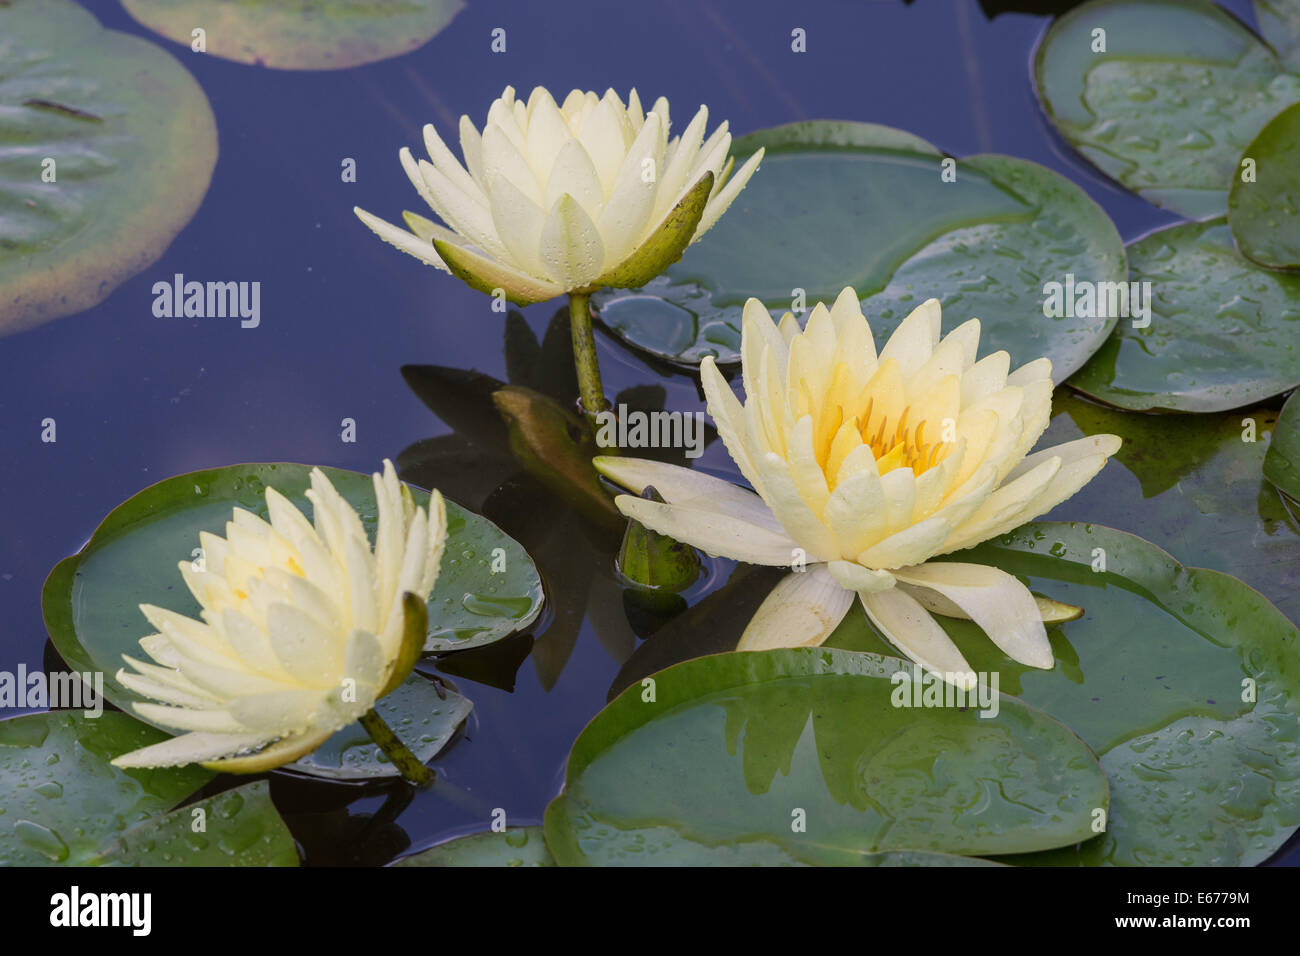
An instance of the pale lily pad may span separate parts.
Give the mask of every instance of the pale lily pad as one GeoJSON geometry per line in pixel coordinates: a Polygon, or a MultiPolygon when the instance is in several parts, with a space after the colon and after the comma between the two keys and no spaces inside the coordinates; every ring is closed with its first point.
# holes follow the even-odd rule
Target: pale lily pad
{"type": "MultiPolygon", "coordinates": [[[[1036,522],[952,558],[989,564],[1026,578],[1034,589],[1086,609],[1082,619],[1048,628],[1057,664],[1051,672],[1025,667],[1004,657],[972,622],[937,618],[977,671],[999,675],[1000,689],[1050,713],[1080,735],[1098,754],[1110,785],[1111,803],[1105,834],[1078,846],[1015,858],[1015,862],[1037,864],[1238,866],[1262,862],[1285,843],[1300,821],[1300,632],[1276,607],[1238,579],[1216,571],[1185,566],[1147,540],[1099,525],[1036,522]],[[1092,570],[1104,558],[1105,571],[1092,570]]],[[[863,614],[854,610],[827,643],[868,652],[886,652],[889,647],[863,614]]]]}
{"type": "Polygon", "coordinates": [[[209,771],[196,767],[128,771],[110,765],[113,757],[164,740],[168,735],[124,714],[109,711],[92,718],[73,710],[24,715],[0,722],[0,866],[84,865],[92,862],[129,829],[171,809],[215,776],[209,771]]]}
{"type": "Polygon", "coordinates": [[[540,826],[508,828],[502,832],[482,832],[454,839],[434,846],[424,851],[400,859],[393,865],[400,867],[552,867],[556,865],[546,845],[540,826]]]}
{"type": "MultiPolygon", "coordinates": [[[[1056,129],[1099,169],[1155,204],[1198,220],[1222,215],[1242,151],[1273,116],[1300,99],[1300,75],[1236,18],[1207,0],[1093,0],[1054,20],[1041,40],[1034,59],[1034,79],[1043,107],[1056,129]],[[1095,45],[1104,40],[1104,52],[1094,52],[1095,45]]],[[[1274,45],[1295,19],[1271,17],[1267,22],[1274,45]]]]}
{"type": "Polygon", "coordinates": [[[1071,386],[1109,404],[1132,410],[1218,411],[1250,405],[1300,385],[1300,276],[1266,269],[1242,257],[1223,218],[1202,223],[1185,223],[1151,233],[1128,246],[1132,282],[1150,282],[1151,310],[1148,326],[1134,329],[1133,320],[1123,320],[1093,358],[1068,381],[1071,386]]]}
{"type": "Polygon", "coordinates": [[[1264,476],[1292,501],[1300,503],[1300,399],[1298,390],[1290,396],[1276,422],[1270,444],[1262,466],[1264,476]]]}
{"type": "Polygon", "coordinates": [[[1274,117],[1245,149],[1243,158],[1254,163],[1253,175],[1248,179],[1238,176],[1233,179],[1228,201],[1228,221],[1239,250],[1249,259],[1268,268],[1300,270],[1300,104],[1295,104],[1274,117]]]}
{"type": "Polygon", "coordinates": [[[272,802],[267,781],[258,781],[219,794],[141,824],[129,831],[94,862],[111,865],[142,866],[259,866],[295,867],[299,861],[294,839],[272,802]]]}
{"type": "Polygon", "coordinates": [[[631,345],[678,365],[696,365],[708,354],[721,363],[739,362],[741,308],[750,296],[758,297],[777,316],[790,309],[800,288],[810,309],[816,301],[832,302],[846,285],[857,289],[878,342],[915,306],[931,296],[940,298],[949,327],[974,316],[982,320],[981,349],[1009,351],[1016,365],[1047,355],[1058,382],[1079,367],[1105,340],[1117,318],[1050,317],[1044,313],[1045,283],[1065,281],[1067,274],[1094,282],[1121,281],[1127,276],[1123,244],[1111,220],[1078,186],[1037,164],[1005,156],[979,155],[956,161],[954,182],[942,181],[942,153],[917,137],[891,128],[862,123],[808,122],[762,131],[735,141],[737,160],[763,146],[767,151],[761,168],[720,222],[664,274],[638,290],[608,290],[593,296],[602,324],[631,345]]]}
{"type": "MultiPolygon", "coordinates": [[[[103,671],[105,697],[124,710],[140,698],[115,681],[124,653],[138,654],[138,639],[151,631],[137,607],[146,602],[196,616],[199,609],[175,570],[178,560],[196,560],[200,530],[222,534],[234,505],[265,516],[264,488],[273,485],[306,513],[311,513],[305,495],[311,467],[292,463],[238,465],[177,476],[152,485],[112,511],[79,553],[59,563],[46,581],[42,606],[53,645],[75,671],[103,671]]],[[[439,578],[428,604],[430,632],[425,651],[480,646],[507,636],[529,625],[541,610],[542,592],[538,573],[523,548],[486,519],[447,502],[448,536],[439,578]],[[492,573],[494,556],[502,570],[492,573]]],[[[422,677],[414,675],[378,709],[413,751],[433,756],[433,742],[447,741],[468,702],[451,692],[444,702],[422,677]]],[[[355,747],[356,727],[345,729],[324,745],[325,752],[292,765],[297,769],[330,777],[389,776],[397,772],[372,749],[355,747]]],[[[372,538],[377,513],[370,476],[326,467],[326,473],[340,493],[356,508],[372,538]]],[[[427,504],[427,493],[412,488],[417,504],[427,504]]]]}
{"type": "Polygon", "coordinates": [[[207,54],[243,63],[288,70],[318,70],[341,69],[395,57],[416,50],[445,28],[464,6],[463,0],[123,0],[123,6],[139,23],[169,39],[192,48],[195,29],[203,29],[207,54]]]}
{"type": "Polygon", "coordinates": [[[597,715],[578,738],[569,756],[564,792],[547,808],[546,841],[559,864],[723,864],[802,863],[852,865],[879,851],[920,850],[976,855],[1073,844],[1090,838],[1092,813],[1107,806],[1107,784],[1090,750],[1064,725],[1013,698],[994,696],[997,714],[981,716],[974,707],[914,709],[892,706],[893,673],[910,665],[896,658],[832,650],[800,649],[715,655],[678,664],[654,675],[653,684],[632,686],[597,715]]]}
{"type": "Polygon", "coordinates": [[[170,54],[140,38],[101,27],[93,15],[70,0],[13,0],[0,4],[0,250],[0,335],[92,308],[122,283],[155,262],[194,214],[208,189],[217,154],[216,124],[206,96],[192,77],[170,54]]]}

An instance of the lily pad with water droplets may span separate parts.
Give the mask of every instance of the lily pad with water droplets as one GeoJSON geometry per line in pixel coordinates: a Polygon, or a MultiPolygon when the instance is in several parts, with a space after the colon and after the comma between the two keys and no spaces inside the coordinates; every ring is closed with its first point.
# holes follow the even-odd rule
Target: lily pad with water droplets
{"type": "Polygon", "coordinates": [[[564,792],[549,805],[544,823],[548,846],[560,865],[792,864],[872,865],[872,853],[897,850],[939,851],[971,856],[1062,846],[1090,839],[1093,810],[1107,807],[1107,783],[1088,747],[1063,724],[1011,697],[992,695],[998,712],[990,718],[973,707],[903,708],[891,703],[898,682],[890,677],[908,664],[896,658],[819,648],[712,655],[676,665],[654,675],[653,684],[632,686],[597,715],[578,738],[569,756],[564,792]]]}
{"type": "Polygon", "coordinates": [[[192,48],[195,28],[204,30],[205,53],[243,63],[288,70],[318,70],[341,69],[395,57],[416,50],[445,28],[464,6],[463,0],[123,0],[123,7],[141,24],[173,41],[192,48]]]}
{"type": "Polygon", "coordinates": [[[1201,223],[1185,223],[1151,233],[1128,246],[1132,282],[1149,283],[1151,311],[1148,325],[1133,327],[1147,318],[1123,319],[1101,349],[1068,382],[1073,388],[1114,406],[1139,411],[1211,412],[1243,407],[1285,392],[1300,383],[1300,276],[1269,270],[1241,257],[1223,218],[1201,223]]]}
{"type": "Polygon", "coordinates": [[[1267,479],[1271,465],[1286,446],[1286,416],[1262,407],[1205,415],[1140,415],[1101,406],[1060,389],[1054,399],[1052,422],[1040,441],[1041,448],[1096,434],[1116,434],[1123,442],[1102,472],[1053,513],[1066,518],[1126,529],[1181,555],[1192,556],[1198,565],[1236,576],[1264,595],[1295,623],[1300,626],[1300,523],[1267,479]]]}
{"type": "Polygon", "coordinates": [[[58,711],[21,716],[0,722],[0,866],[84,865],[92,862],[127,831],[176,806],[215,775],[197,766],[148,770],[115,768],[109,761],[119,755],[166,739],[167,735],[127,715],[110,711],[91,718],[78,711],[58,711]]]}
{"type": "Polygon", "coordinates": [[[1263,475],[1293,502],[1300,504],[1300,397],[1300,390],[1290,395],[1277,420],[1263,465],[1263,475]]]}
{"type": "Polygon", "coordinates": [[[219,794],[141,824],[126,833],[93,862],[114,865],[141,866],[268,866],[295,867],[300,862],[293,837],[271,801],[268,782],[258,781],[219,794]]]}
{"type": "MultiPolygon", "coordinates": [[[[1278,56],[1297,21],[1286,17],[1264,17],[1274,47],[1263,42],[1235,17],[1208,0],[1093,0],[1054,20],[1041,40],[1034,58],[1034,83],[1048,117],[1059,132],[1099,169],[1156,205],[1198,220],[1222,215],[1243,149],[1276,114],[1300,99],[1300,66],[1294,55],[1278,56]]],[[[1272,0],[1267,5],[1280,8],[1284,3],[1272,0]]]]}
{"type": "Polygon", "coordinates": [[[426,850],[400,859],[393,865],[401,867],[552,867],[556,865],[546,845],[540,826],[506,828],[503,832],[484,832],[472,834],[438,844],[426,850]]]}
{"type": "MultiPolygon", "coordinates": [[[[432,682],[413,673],[405,682],[378,702],[375,709],[422,764],[433,760],[450,742],[473,708],[472,702],[442,682],[441,694],[432,682]]],[[[360,724],[353,724],[333,735],[310,754],[285,767],[313,776],[341,780],[360,780],[397,774],[387,757],[360,724]]]]}
{"type": "Polygon", "coordinates": [[[663,275],[638,290],[606,290],[593,297],[602,324],[629,344],[680,365],[695,366],[708,354],[721,363],[739,362],[741,310],[749,296],[760,298],[776,317],[791,309],[800,288],[810,309],[817,301],[832,302],[845,286],[855,287],[879,344],[916,305],[933,296],[942,301],[946,329],[975,316],[982,320],[981,352],[1009,350],[1015,365],[1050,356],[1058,382],[1074,371],[1104,342],[1116,318],[1047,317],[1044,310],[1044,283],[1064,281],[1067,274],[1093,281],[1121,281],[1127,272],[1122,241],[1109,217],[1076,185],[1031,161],[986,154],[955,161],[955,182],[945,182],[938,149],[903,131],[866,123],[808,122],[761,131],[735,141],[737,161],[763,146],[767,151],[761,168],[718,224],[663,275]]]}
{"type": "MultiPolygon", "coordinates": [[[[1050,671],[1029,668],[1007,659],[972,622],[936,617],[976,671],[999,675],[1000,689],[1055,716],[1083,738],[1098,754],[1110,786],[1111,801],[1104,834],[1079,846],[1013,858],[1019,864],[1237,866],[1259,864],[1282,846],[1300,823],[1300,632],[1273,604],[1241,581],[1218,571],[1187,566],[1143,538],[1097,525],[1037,521],[951,558],[995,566],[1022,577],[1036,590],[1086,609],[1082,619],[1048,628],[1057,665],[1050,671]]],[[[892,648],[857,609],[828,640],[829,645],[872,653],[887,653],[892,648]]]]}
{"type": "Polygon", "coordinates": [[[1228,221],[1239,250],[1249,259],[1263,266],[1275,269],[1300,270],[1300,104],[1295,104],[1273,118],[1246,148],[1242,158],[1254,164],[1253,174],[1248,179],[1243,175],[1234,177],[1228,200],[1228,221]]]}
{"type": "MultiPolygon", "coordinates": [[[[148,602],[196,617],[199,609],[175,567],[180,560],[198,560],[199,531],[222,533],[235,505],[265,517],[265,488],[273,485],[308,515],[311,507],[303,494],[309,485],[310,466],[285,462],[230,466],[176,476],[152,485],[113,510],[79,552],[56,565],[43,590],[43,612],[53,645],[75,671],[103,671],[105,697],[124,710],[140,698],[115,680],[124,653],[139,655],[138,639],[152,631],[137,607],[148,602]]],[[[438,581],[428,603],[430,630],[425,651],[481,646],[527,627],[541,610],[542,592],[539,574],[523,548],[488,520],[447,501],[448,537],[438,581]]],[[[446,743],[468,703],[450,691],[445,702],[425,679],[413,674],[402,688],[380,704],[379,711],[413,750],[433,757],[432,742],[446,743]]],[[[316,757],[293,764],[294,768],[331,777],[395,776],[392,765],[347,744],[355,727],[339,732],[316,757]]],[[[377,512],[370,475],[325,467],[326,476],[359,513],[373,541],[377,512]]],[[[427,493],[412,488],[417,504],[427,505],[427,493]]]]}
{"type": "Polygon", "coordinates": [[[10,0],[0,4],[0,335],[91,308],[129,278],[154,263],[195,213],[208,188],[217,155],[216,123],[206,96],[191,75],[169,54],[142,38],[102,28],[94,16],[70,0],[10,0]]]}

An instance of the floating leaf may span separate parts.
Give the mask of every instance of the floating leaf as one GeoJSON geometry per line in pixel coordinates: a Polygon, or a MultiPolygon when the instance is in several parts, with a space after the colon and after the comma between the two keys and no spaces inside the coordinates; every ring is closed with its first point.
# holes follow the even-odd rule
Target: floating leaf
{"type": "Polygon", "coordinates": [[[987,350],[1007,349],[1017,365],[1045,355],[1052,359],[1058,381],[1077,369],[1105,339],[1116,318],[1047,318],[1043,308],[1045,282],[1063,281],[1068,273],[1094,281],[1123,281],[1126,267],[1122,242],[1111,220],[1078,186],[1035,163],[991,154],[957,161],[955,182],[943,182],[940,151],[909,133],[865,123],[808,122],[762,131],[735,141],[737,160],[761,147],[768,149],[761,169],[720,222],[672,268],[640,290],[608,290],[593,297],[602,323],[630,344],[677,364],[696,365],[709,353],[722,363],[739,361],[741,308],[749,296],[759,297],[777,316],[790,309],[797,289],[804,290],[808,309],[818,300],[830,303],[846,285],[856,287],[878,342],[917,304],[937,296],[950,322],[980,317],[987,350]]]}
{"type": "MultiPolygon", "coordinates": [[[[1000,689],[1050,713],[1080,735],[1098,754],[1110,785],[1111,803],[1105,834],[1076,846],[1014,860],[1033,864],[1238,866],[1258,864],[1279,848],[1300,823],[1300,632],[1265,598],[1239,580],[1217,571],[1183,566],[1161,548],[1133,535],[1096,525],[1037,522],[958,554],[955,559],[992,565],[1026,578],[1036,590],[1086,608],[1084,618],[1048,629],[1057,663],[1052,672],[1025,667],[1003,656],[972,622],[936,617],[976,671],[999,675],[1000,689]]],[[[860,611],[853,611],[827,644],[878,653],[891,648],[860,611]]]]}
{"type": "MultiPolygon", "coordinates": [[[[105,697],[123,709],[141,699],[115,680],[124,653],[138,654],[138,639],[150,631],[137,606],[146,602],[194,616],[199,610],[174,567],[178,560],[199,560],[198,534],[205,529],[222,535],[234,505],[266,517],[265,487],[274,486],[306,513],[310,466],[288,463],[239,465],[176,476],[149,487],[113,510],[79,553],[59,563],[47,580],[43,594],[44,618],[54,646],[75,671],[103,671],[105,697]]],[[[482,646],[528,626],[540,611],[543,590],[535,568],[523,549],[489,521],[448,502],[448,537],[438,581],[429,599],[430,631],[427,652],[482,646]]],[[[448,722],[465,703],[454,697],[434,715],[435,691],[414,674],[400,690],[381,703],[379,710],[415,752],[430,752],[423,736],[445,741],[448,722]]],[[[334,777],[396,773],[390,764],[364,758],[369,751],[352,746],[354,726],[326,743],[319,768],[308,758],[293,767],[334,777]]],[[[377,511],[370,476],[325,467],[334,485],[357,511],[373,539],[377,511]]],[[[427,504],[428,494],[412,489],[418,505],[427,504]]]]}
{"type": "Polygon", "coordinates": [[[0,866],[83,865],[95,861],[97,856],[132,827],[177,805],[215,775],[197,766],[149,770],[114,768],[109,760],[126,752],[164,740],[168,735],[124,714],[109,711],[90,718],[75,710],[24,715],[0,723],[0,866]]]}
{"type": "Polygon", "coordinates": [[[155,262],[194,214],[207,191],[217,154],[216,124],[205,94],[188,72],[168,53],[138,37],[102,28],[94,16],[70,0],[12,0],[0,4],[0,278],[0,335],[90,308],[105,299],[117,286],[155,262]]]}
{"type": "Polygon", "coordinates": [[[1275,423],[1271,441],[1262,466],[1264,476],[1291,500],[1300,504],[1300,399],[1298,390],[1288,399],[1275,423]]]}
{"type": "Polygon", "coordinates": [[[1222,215],[1242,150],[1275,114],[1300,99],[1300,76],[1292,74],[1274,51],[1234,17],[1207,0],[1093,0],[1054,20],[1040,42],[1034,61],[1034,81],[1044,109],[1056,129],[1099,169],[1155,204],[1197,220],[1222,215]]]}
{"type": "Polygon", "coordinates": [[[823,649],[797,649],[716,655],[686,662],[656,674],[652,687],[631,687],[597,715],[578,738],[569,756],[564,792],[548,807],[544,824],[548,846],[560,864],[861,863],[861,855],[884,850],[934,850],[973,855],[1062,846],[1089,839],[1092,812],[1107,805],[1106,782],[1091,752],[1064,725],[1010,697],[994,697],[997,714],[980,716],[975,707],[915,709],[893,706],[894,672],[911,667],[896,658],[823,649]]]}
{"type": "Polygon", "coordinates": [[[1112,405],[1134,410],[1218,411],[1250,405],[1300,385],[1300,276],[1267,270],[1243,258],[1236,250],[1228,225],[1221,218],[1203,223],[1186,223],[1153,232],[1128,246],[1132,282],[1150,282],[1151,312],[1147,326],[1134,329],[1132,319],[1123,320],[1093,358],[1068,381],[1072,387],[1112,405]]]}
{"type": "Polygon", "coordinates": [[[463,0],[298,0],[123,0],[123,6],[139,23],[165,37],[190,48],[194,29],[203,28],[207,54],[243,63],[288,70],[318,70],[341,69],[395,57],[420,48],[449,24],[464,5],[463,0]]]}
{"type": "MultiPolygon", "coordinates": [[[[450,742],[473,708],[472,702],[444,684],[441,691],[425,678],[414,674],[375,705],[376,711],[402,740],[421,763],[432,761],[450,742]]],[[[357,780],[398,774],[388,758],[359,723],[354,723],[333,735],[310,754],[290,764],[285,768],[328,779],[357,780]]]]}
{"type": "Polygon", "coordinates": [[[1054,419],[1039,444],[1046,447],[1094,434],[1115,433],[1124,441],[1105,469],[1058,510],[1061,516],[1126,529],[1194,557],[1197,564],[1242,578],[1300,625],[1300,525],[1262,475],[1278,449],[1284,449],[1286,425],[1272,409],[1260,408],[1208,415],[1137,415],[1099,406],[1059,390],[1054,401],[1054,419]]]}
{"type": "Polygon", "coordinates": [[[541,826],[509,828],[503,832],[481,832],[445,842],[424,851],[398,860],[394,866],[406,867],[551,867],[556,865],[544,841],[541,826]]]}
{"type": "Polygon", "coordinates": [[[94,862],[130,866],[297,866],[299,862],[294,840],[271,800],[267,781],[258,781],[217,795],[141,824],[128,832],[94,862]]]}
{"type": "Polygon", "coordinates": [[[1245,149],[1243,160],[1254,163],[1253,175],[1247,179],[1244,173],[1233,178],[1228,200],[1228,221],[1238,248],[1247,258],[1265,267],[1279,269],[1300,269],[1300,161],[1300,104],[1295,104],[1274,117],[1245,149]]]}

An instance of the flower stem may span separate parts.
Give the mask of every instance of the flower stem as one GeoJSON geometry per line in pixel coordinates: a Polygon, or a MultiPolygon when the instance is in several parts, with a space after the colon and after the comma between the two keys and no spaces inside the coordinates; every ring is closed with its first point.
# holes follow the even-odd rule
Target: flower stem
{"type": "Polygon", "coordinates": [[[418,760],[373,708],[360,718],[360,723],[374,741],[388,757],[406,780],[419,787],[429,786],[435,780],[436,774],[418,760]]]}
{"type": "Polygon", "coordinates": [[[588,293],[571,293],[569,299],[572,345],[583,410],[593,431],[597,425],[596,414],[610,409],[610,404],[604,394],[593,335],[588,293]]]}

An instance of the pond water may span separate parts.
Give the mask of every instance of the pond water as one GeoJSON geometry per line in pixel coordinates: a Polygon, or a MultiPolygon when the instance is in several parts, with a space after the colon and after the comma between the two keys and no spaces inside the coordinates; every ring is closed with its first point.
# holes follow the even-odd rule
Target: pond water
{"type": "MultiPolygon", "coordinates": [[[[55,666],[40,614],[40,584],[57,561],[77,550],[110,509],[148,484],[177,473],[247,461],[300,461],[369,472],[415,444],[450,432],[409,385],[402,366],[450,366],[508,379],[504,322],[488,298],[378,242],[352,215],[356,204],[392,219],[414,199],[396,158],[399,147],[419,144],[424,122],[449,130],[462,112],[478,118],[502,89],[637,88],[645,102],[664,94],[682,118],[703,101],[738,134],[784,122],[829,118],[871,121],[910,130],[955,156],[993,151],[1035,160],[1073,179],[1104,207],[1126,240],[1177,220],[1091,171],[1051,130],[1036,103],[1028,74],[1031,51],[1048,18],[1010,11],[990,18],[975,1],[842,0],[801,9],[784,2],[668,0],[651,5],[580,0],[519,4],[474,1],[432,42],[410,55],[345,71],[298,73],[248,67],[170,46],[207,92],[218,122],[221,154],[203,206],[162,258],[91,310],[0,340],[0,430],[5,434],[0,509],[0,660],[5,668],[55,666]],[[261,282],[261,318],[256,328],[241,328],[238,319],[155,318],[152,285],[180,273],[187,279],[261,282]],[[791,53],[790,30],[807,30],[808,53],[791,53]],[[507,53],[489,52],[494,27],[507,29],[507,53]],[[56,419],[58,443],[41,443],[40,421],[56,419]],[[356,159],[356,183],[341,181],[345,158],[356,159]],[[343,419],[355,420],[355,442],[342,441],[343,419]]],[[[437,762],[440,784],[416,795],[400,784],[357,788],[274,775],[273,796],[312,864],[379,863],[458,834],[483,830],[494,808],[504,808],[512,825],[535,824],[562,783],[565,756],[587,721],[601,708],[621,663],[639,640],[625,620],[606,542],[519,480],[485,502],[467,501],[529,544],[539,543],[550,604],[532,633],[446,670],[476,706],[464,735],[437,762]]],[[[602,333],[598,347],[608,395],[639,385],[663,388],[669,410],[703,409],[695,378],[650,364],[602,333]]],[[[108,27],[148,36],[115,2],[87,2],[108,27]]],[[[560,302],[522,309],[523,318],[540,340],[560,302]]],[[[716,474],[737,474],[716,441],[696,464],[716,474]]],[[[1300,863],[1295,841],[1274,860],[1300,863]]],[[[1223,4],[1251,23],[1246,1],[1223,4]]],[[[725,578],[732,566],[721,565],[701,591],[725,578]]],[[[1087,518],[1105,522],[1104,504],[1096,503],[1087,518]]],[[[1075,517],[1068,503],[1050,517],[1075,517]]]]}

